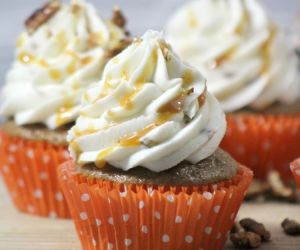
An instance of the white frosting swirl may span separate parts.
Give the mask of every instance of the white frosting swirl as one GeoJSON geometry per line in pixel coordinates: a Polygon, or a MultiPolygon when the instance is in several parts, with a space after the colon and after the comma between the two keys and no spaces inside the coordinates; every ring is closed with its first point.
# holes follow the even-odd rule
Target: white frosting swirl
{"type": "Polygon", "coordinates": [[[195,0],[185,5],[176,12],[166,26],[167,39],[172,45],[174,49],[182,58],[198,68],[207,79],[208,90],[216,96],[224,110],[230,112],[249,106],[255,109],[262,109],[276,102],[291,103],[298,99],[300,90],[299,76],[297,70],[298,62],[295,54],[287,45],[282,34],[280,34],[263,9],[256,0],[195,0]]]}
{"type": "Polygon", "coordinates": [[[105,51],[116,48],[120,45],[120,40],[126,37],[124,31],[109,21],[104,21],[97,13],[94,7],[82,0],[74,0],[68,5],[62,5],[58,11],[32,34],[26,31],[22,33],[17,42],[16,59],[7,75],[6,84],[2,92],[1,103],[1,113],[6,116],[13,116],[18,125],[38,123],[42,123],[53,129],[75,120],[79,114],[80,97],[87,86],[100,79],[103,67],[107,59],[105,51]]]}
{"type": "Polygon", "coordinates": [[[84,96],[81,113],[74,126],[69,133],[68,139],[70,143],[71,154],[79,164],[94,162],[99,168],[108,163],[115,167],[127,170],[138,166],[142,166],[156,172],[162,171],[172,167],[185,160],[195,163],[211,155],[217,148],[224,134],[226,126],[224,114],[215,98],[207,92],[204,78],[197,70],[181,62],[177,56],[166,43],[159,32],[149,30],[142,38],[137,40],[120,54],[109,61],[104,70],[103,77],[99,85],[89,89],[84,96]]]}

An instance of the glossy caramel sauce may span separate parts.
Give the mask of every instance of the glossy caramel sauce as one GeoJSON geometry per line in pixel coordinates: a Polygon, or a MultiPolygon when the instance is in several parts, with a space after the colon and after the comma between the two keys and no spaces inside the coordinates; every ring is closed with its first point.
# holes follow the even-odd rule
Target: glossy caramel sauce
{"type": "Polygon", "coordinates": [[[66,96],[64,101],[64,105],[57,110],[56,115],[56,124],[59,126],[64,124],[70,121],[72,115],[70,111],[74,108],[74,104],[73,100],[69,97],[66,96]]]}
{"type": "Polygon", "coordinates": [[[198,21],[195,13],[194,10],[191,9],[189,12],[188,17],[188,24],[190,28],[194,28],[198,27],[199,23],[198,25],[198,21]]]}
{"type": "Polygon", "coordinates": [[[106,160],[105,162],[104,157],[111,153],[114,149],[113,145],[112,147],[109,147],[101,151],[97,156],[96,161],[95,163],[98,168],[101,168],[105,166],[106,164],[106,160]]]}
{"type": "Polygon", "coordinates": [[[194,79],[193,78],[193,72],[191,70],[187,70],[183,73],[182,77],[184,85],[185,84],[190,84],[192,83],[194,79]]]}
{"type": "Polygon", "coordinates": [[[242,16],[242,18],[238,26],[236,27],[235,32],[235,33],[240,34],[242,34],[245,30],[247,27],[248,22],[249,24],[249,16],[248,12],[244,10],[244,12],[242,16]]]}
{"type": "Polygon", "coordinates": [[[70,147],[75,151],[75,155],[79,155],[82,151],[79,145],[73,140],[70,142],[70,147]]]}
{"type": "Polygon", "coordinates": [[[92,32],[94,33],[90,33],[88,40],[88,45],[89,47],[93,47],[98,46],[102,44],[104,38],[103,37],[102,33],[100,32],[92,32]]]}
{"type": "Polygon", "coordinates": [[[183,102],[186,95],[186,93],[182,93],[180,94],[171,100],[167,103],[162,106],[158,109],[158,113],[177,113],[182,111],[183,107],[183,102]]]}
{"type": "Polygon", "coordinates": [[[18,60],[23,63],[25,64],[29,64],[33,62],[34,62],[35,58],[32,54],[25,52],[20,52],[18,56],[18,60]]]}
{"type": "Polygon", "coordinates": [[[16,43],[16,47],[18,48],[22,47],[25,43],[25,36],[22,34],[17,38],[16,43]]]}
{"type": "Polygon", "coordinates": [[[263,65],[261,69],[261,74],[268,74],[271,66],[272,61],[271,54],[271,49],[273,41],[277,33],[277,30],[275,26],[274,25],[270,28],[270,32],[269,37],[262,46],[260,51],[262,59],[263,59],[263,65]]]}
{"type": "Polygon", "coordinates": [[[155,128],[161,125],[170,119],[170,117],[174,114],[168,113],[163,113],[165,114],[160,114],[155,122],[155,123],[150,124],[141,130],[130,135],[122,137],[116,144],[101,151],[97,157],[96,164],[96,166],[100,168],[105,166],[106,164],[104,158],[110,153],[117,147],[119,146],[128,147],[133,147],[138,146],[141,144],[140,139],[149,132],[155,128]]]}
{"type": "Polygon", "coordinates": [[[62,75],[60,71],[56,69],[50,69],[49,71],[49,75],[53,80],[58,81],[61,79],[62,75]]]}

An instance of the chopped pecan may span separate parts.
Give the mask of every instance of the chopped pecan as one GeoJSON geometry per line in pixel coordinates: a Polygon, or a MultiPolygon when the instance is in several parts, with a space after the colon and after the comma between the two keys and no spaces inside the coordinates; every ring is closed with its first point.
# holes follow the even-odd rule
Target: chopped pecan
{"type": "Polygon", "coordinates": [[[114,24],[121,28],[124,28],[126,25],[126,21],[127,23],[126,19],[118,5],[113,8],[113,14],[111,20],[114,24]]]}
{"type": "Polygon", "coordinates": [[[34,12],[30,17],[26,19],[25,24],[27,30],[29,34],[31,34],[35,32],[40,26],[48,20],[60,9],[61,5],[59,1],[57,0],[52,0],[44,5],[40,8],[35,11],[34,12]]]}
{"type": "Polygon", "coordinates": [[[266,229],[262,223],[258,223],[258,222],[250,218],[245,218],[240,221],[240,225],[244,228],[244,230],[255,233],[260,236],[263,241],[269,241],[271,237],[270,232],[266,230],[266,229]]]}
{"type": "Polygon", "coordinates": [[[258,248],[261,244],[261,240],[260,236],[252,232],[240,231],[242,232],[237,232],[233,234],[230,235],[230,239],[234,246],[238,248],[244,248],[242,249],[249,248],[258,248]]]}
{"type": "Polygon", "coordinates": [[[118,46],[115,47],[107,50],[105,56],[109,59],[115,56],[121,52],[128,46],[132,43],[131,39],[123,39],[119,42],[118,46]]]}
{"type": "Polygon", "coordinates": [[[287,218],[281,223],[282,228],[283,228],[285,233],[289,235],[297,236],[300,235],[300,223],[294,220],[291,220],[287,218]]]}

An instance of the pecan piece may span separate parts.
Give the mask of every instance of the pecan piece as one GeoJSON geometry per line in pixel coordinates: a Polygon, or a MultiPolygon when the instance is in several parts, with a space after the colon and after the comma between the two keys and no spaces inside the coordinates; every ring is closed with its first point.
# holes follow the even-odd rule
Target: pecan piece
{"type": "Polygon", "coordinates": [[[26,19],[25,24],[27,30],[29,34],[33,34],[41,25],[47,21],[60,9],[61,5],[59,1],[57,0],[52,0],[44,5],[40,8],[35,11],[34,12],[30,17],[26,19]]]}

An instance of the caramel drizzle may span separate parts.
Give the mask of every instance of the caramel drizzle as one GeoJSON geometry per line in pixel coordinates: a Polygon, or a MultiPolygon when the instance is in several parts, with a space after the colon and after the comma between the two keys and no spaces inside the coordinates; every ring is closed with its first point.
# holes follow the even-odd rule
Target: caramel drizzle
{"type": "MultiPolygon", "coordinates": [[[[158,119],[154,123],[150,124],[144,128],[139,131],[127,136],[121,137],[116,144],[104,149],[100,152],[96,158],[96,163],[97,167],[101,168],[106,165],[104,158],[119,146],[126,147],[133,147],[137,146],[141,144],[140,139],[152,130],[166,122],[176,113],[183,111],[183,106],[184,98],[193,91],[193,89],[189,89],[184,91],[164,105],[157,111],[158,115],[158,119]]],[[[135,80],[134,85],[134,91],[128,94],[123,95],[123,96],[120,100],[120,105],[125,108],[129,109],[133,107],[132,99],[142,88],[148,77],[153,74],[154,69],[153,64],[157,59],[157,53],[155,49],[152,54],[152,59],[144,66],[142,74],[135,80]]],[[[108,90],[112,88],[111,84],[109,82],[109,78],[107,75],[104,81],[101,92],[94,102],[108,94],[108,90]]],[[[183,75],[183,83],[189,84],[193,82],[193,77],[192,72],[186,71],[183,75]]],[[[76,132],[76,135],[80,136],[92,133],[97,132],[97,130],[93,128],[88,129],[80,132],[76,132]]],[[[204,90],[198,98],[198,102],[200,106],[204,103],[205,99],[206,85],[204,90]]],[[[121,75],[126,78],[128,77],[127,68],[125,72],[124,70],[121,75]]],[[[168,45],[164,45],[161,49],[168,49],[168,45]]],[[[112,113],[110,110],[108,114],[112,113]]]]}
{"type": "MultiPolygon", "coordinates": [[[[236,46],[231,48],[227,51],[214,60],[212,67],[212,69],[218,68],[222,66],[225,62],[231,59],[237,48],[236,46]]],[[[249,16],[247,12],[244,11],[241,21],[237,27],[236,26],[235,32],[236,34],[241,35],[244,31],[246,28],[247,24],[249,20],[249,16]]]]}
{"type": "Polygon", "coordinates": [[[269,71],[272,63],[271,56],[271,49],[272,43],[276,35],[277,31],[276,27],[273,24],[270,28],[270,33],[269,38],[262,46],[260,52],[264,62],[262,67],[261,70],[261,74],[267,74],[269,71]]]}
{"type": "Polygon", "coordinates": [[[165,114],[160,114],[155,123],[150,124],[141,130],[130,135],[122,137],[116,144],[101,151],[96,158],[96,166],[100,168],[104,167],[106,165],[106,161],[104,159],[107,155],[111,153],[113,150],[119,146],[126,147],[134,147],[140,145],[140,139],[149,132],[155,128],[161,125],[167,121],[169,120],[169,118],[174,114],[170,113],[163,113],[165,114]]]}
{"type": "MultiPolygon", "coordinates": [[[[118,146],[127,147],[133,147],[137,146],[141,144],[140,139],[152,130],[168,121],[175,113],[182,111],[184,97],[193,91],[193,89],[184,92],[179,95],[163,106],[158,110],[159,116],[155,123],[150,124],[141,130],[132,134],[133,135],[123,137],[119,140],[117,144],[107,148],[100,152],[96,159],[96,163],[97,167],[104,167],[106,164],[104,158],[110,153],[118,146]]],[[[204,104],[206,97],[206,84],[205,89],[198,98],[199,107],[204,104]]]]}
{"type": "Polygon", "coordinates": [[[69,97],[65,97],[64,105],[58,109],[58,110],[56,113],[56,121],[55,121],[57,126],[63,125],[64,124],[70,121],[72,115],[70,111],[74,108],[74,101],[69,97]]]}

